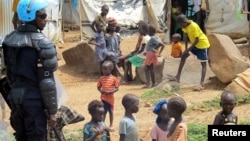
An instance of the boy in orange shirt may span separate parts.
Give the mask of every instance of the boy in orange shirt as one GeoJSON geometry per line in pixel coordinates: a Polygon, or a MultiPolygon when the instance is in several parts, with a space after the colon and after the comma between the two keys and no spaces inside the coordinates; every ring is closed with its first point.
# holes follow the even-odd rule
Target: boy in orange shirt
{"type": "Polygon", "coordinates": [[[176,33],[172,35],[172,45],[171,56],[175,58],[180,58],[182,53],[182,45],[180,41],[181,39],[181,35],[178,33],[176,33]]]}

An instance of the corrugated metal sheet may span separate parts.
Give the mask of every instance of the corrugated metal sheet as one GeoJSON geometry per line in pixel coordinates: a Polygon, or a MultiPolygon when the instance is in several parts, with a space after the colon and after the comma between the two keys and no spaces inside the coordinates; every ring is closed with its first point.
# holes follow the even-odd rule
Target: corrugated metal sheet
{"type": "Polygon", "coordinates": [[[13,14],[12,9],[12,4],[13,0],[0,0],[0,36],[4,37],[15,28],[13,28],[12,19],[13,14]]]}

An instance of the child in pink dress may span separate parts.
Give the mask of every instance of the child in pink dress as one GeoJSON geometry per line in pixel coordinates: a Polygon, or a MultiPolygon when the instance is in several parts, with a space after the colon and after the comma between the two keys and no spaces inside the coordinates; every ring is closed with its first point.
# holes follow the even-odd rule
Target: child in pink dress
{"type": "Polygon", "coordinates": [[[152,141],[167,141],[167,136],[169,129],[170,126],[173,121],[174,120],[171,120],[167,113],[167,100],[164,99],[157,103],[153,111],[154,113],[158,115],[156,120],[156,124],[153,127],[151,131],[151,135],[152,141]]]}

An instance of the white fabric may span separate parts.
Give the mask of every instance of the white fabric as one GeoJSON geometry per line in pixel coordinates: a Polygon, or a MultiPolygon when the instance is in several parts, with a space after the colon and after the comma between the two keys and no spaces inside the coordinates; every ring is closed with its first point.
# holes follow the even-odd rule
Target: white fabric
{"type": "Polygon", "coordinates": [[[233,0],[210,0],[209,3],[210,12],[206,25],[207,33],[219,33],[228,35],[231,37],[235,37],[239,38],[242,37],[249,36],[249,28],[247,18],[247,14],[243,14],[242,16],[243,16],[242,20],[238,19],[237,16],[238,13],[236,11],[237,8],[236,7],[238,4],[238,0],[237,1],[233,0]],[[223,22],[221,22],[221,18],[223,18],[223,22]],[[223,12],[222,10],[223,7],[223,12]]]}
{"type": "Polygon", "coordinates": [[[196,12],[200,11],[201,8],[200,7],[202,3],[202,1],[200,0],[191,0],[190,4],[191,2],[191,5],[194,5],[193,9],[194,8],[193,10],[196,12]]]}

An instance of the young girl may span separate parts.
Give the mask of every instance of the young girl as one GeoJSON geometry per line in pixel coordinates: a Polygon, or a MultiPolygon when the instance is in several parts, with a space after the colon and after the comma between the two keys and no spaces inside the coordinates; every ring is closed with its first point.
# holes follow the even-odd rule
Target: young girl
{"type": "Polygon", "coordinates": [[[103,65],[102,63],[102,68],[103,76],[100,77],[97,84],[97,88],[98,90],[101,94],[101,99],[104,105],[104,119],[103,119],[105,122],[107,112],[109,112],[110,122],[110,131],[113,131],[113,120],[114,102],[114,93],[118,91],[119,85],[120,85],[119,82],[116,77],[111,74],[112,71],[114,67],[113,63],[110,61],[104,61],[103,65]]]}
{"type": "Polygon", "coordinates": [[[154,126],[151,131],[151,135],[152,141],[167,141],[167,134],[172,121],[168,115],[167,112],[167,100],[164,99],[159,102],[158,102],[153,111],[154,113],[158,115],[156,120],[156,124],[154,126]]]}
{"type": "Polygon", "coordinates": [[[232,112],[234,108],[236,105],[236,97],[234,93],[230,91],[226,90],[221,95],[221,99],[220,106],[222,107],[222,111],[221,111],[216,115],[214,120],[213,125],[237,125],[238,117],[237,115],[232,112]]]}
{"type": "Polygon", "coordinates": [[[186,102],[182,98],[178,96],[173,96],[175,97],[170,98],[167,105],[168,107],[168,111],[167,113],[169,117],[173,117],[175,119],[171,126],[170,127],[167,137],[167,141],[187,141],[187,126],[185,121],[183,120],[182,115],[186,109],[186,102]]]}
{"type": "Polygon", "coordinates": [[[90,39],[88,43],[94,45],[95,45],[95,50],[94,59],[95,63],[99,63],[99,71],[100,75],[102,74],[101,67],[101,66],[103,62],[106,57],[107,53],[106,44],[104,36],[103,29],[104,25],[101,23],[96,23],[95,26],[96,24],[97,33],[96,31],[95,36],[90,39]]]}
{"type": "Polygon", "coordinates": [[[155,81],[154,66],[156,66],[158,61],[157,58],[160,55],[164,48],[165,47],[163,43],[159,40],[157,36],[155,35],[156,31],[155,27],[153,25],[149,25],[148,28],[148,33],[151,37],[148,43],[147,48],[146,59],[145,64],[146,62],[145,69],[146,81],[147,81],[145,86],[142,88],[147,88],[154,87],[155,85],[155,81]],[[161,47],[160,52],[159,50],[159,54],[158,52],[158,48],[161,47]],[[152,82],[152,83],[151,87],[150,85],[150,78],[152,82]]]}
{"type": "Polygon", "coordinates": [[[146,50],[146,46],[150,39],[150,37],[151,36],[147,35],[147,23],[142,21],[138,23],[138,29],[139,35],[135,50],[129,54],[124,63],[124,78],[123,83],[127,84],[128,81],[133,79],[132,71],[132,67],[131,64],[132,64],[136,67],[141,67],[146,57],[145,54],[146,50]]]}
{"type": "Polygon", "coordinates": [[[138,112],[139,108],[139,99],[136,95],[132,94],[127,94],[123,96],[122,101],[122,105],[124,106],[125,112],[125,113],[120,122],[119,127],[119,131],[120,137],[119,141],[139,141],[139,135],[138,128],[136,122],[136,120],[133,114],[138,112]]]}
{"type": "Polygon", "coordinates": [[[91,116],[91,121],[87,122],[84,126],[83,131],[84,137],[84,141],[108,141],[110,140],[109,133],[109,129],[108,129],[103,121],[104,113],[103,103],[101,101],[97,100],[94,100],[90,102],[88,106],[88,110],[91,116]]]}

